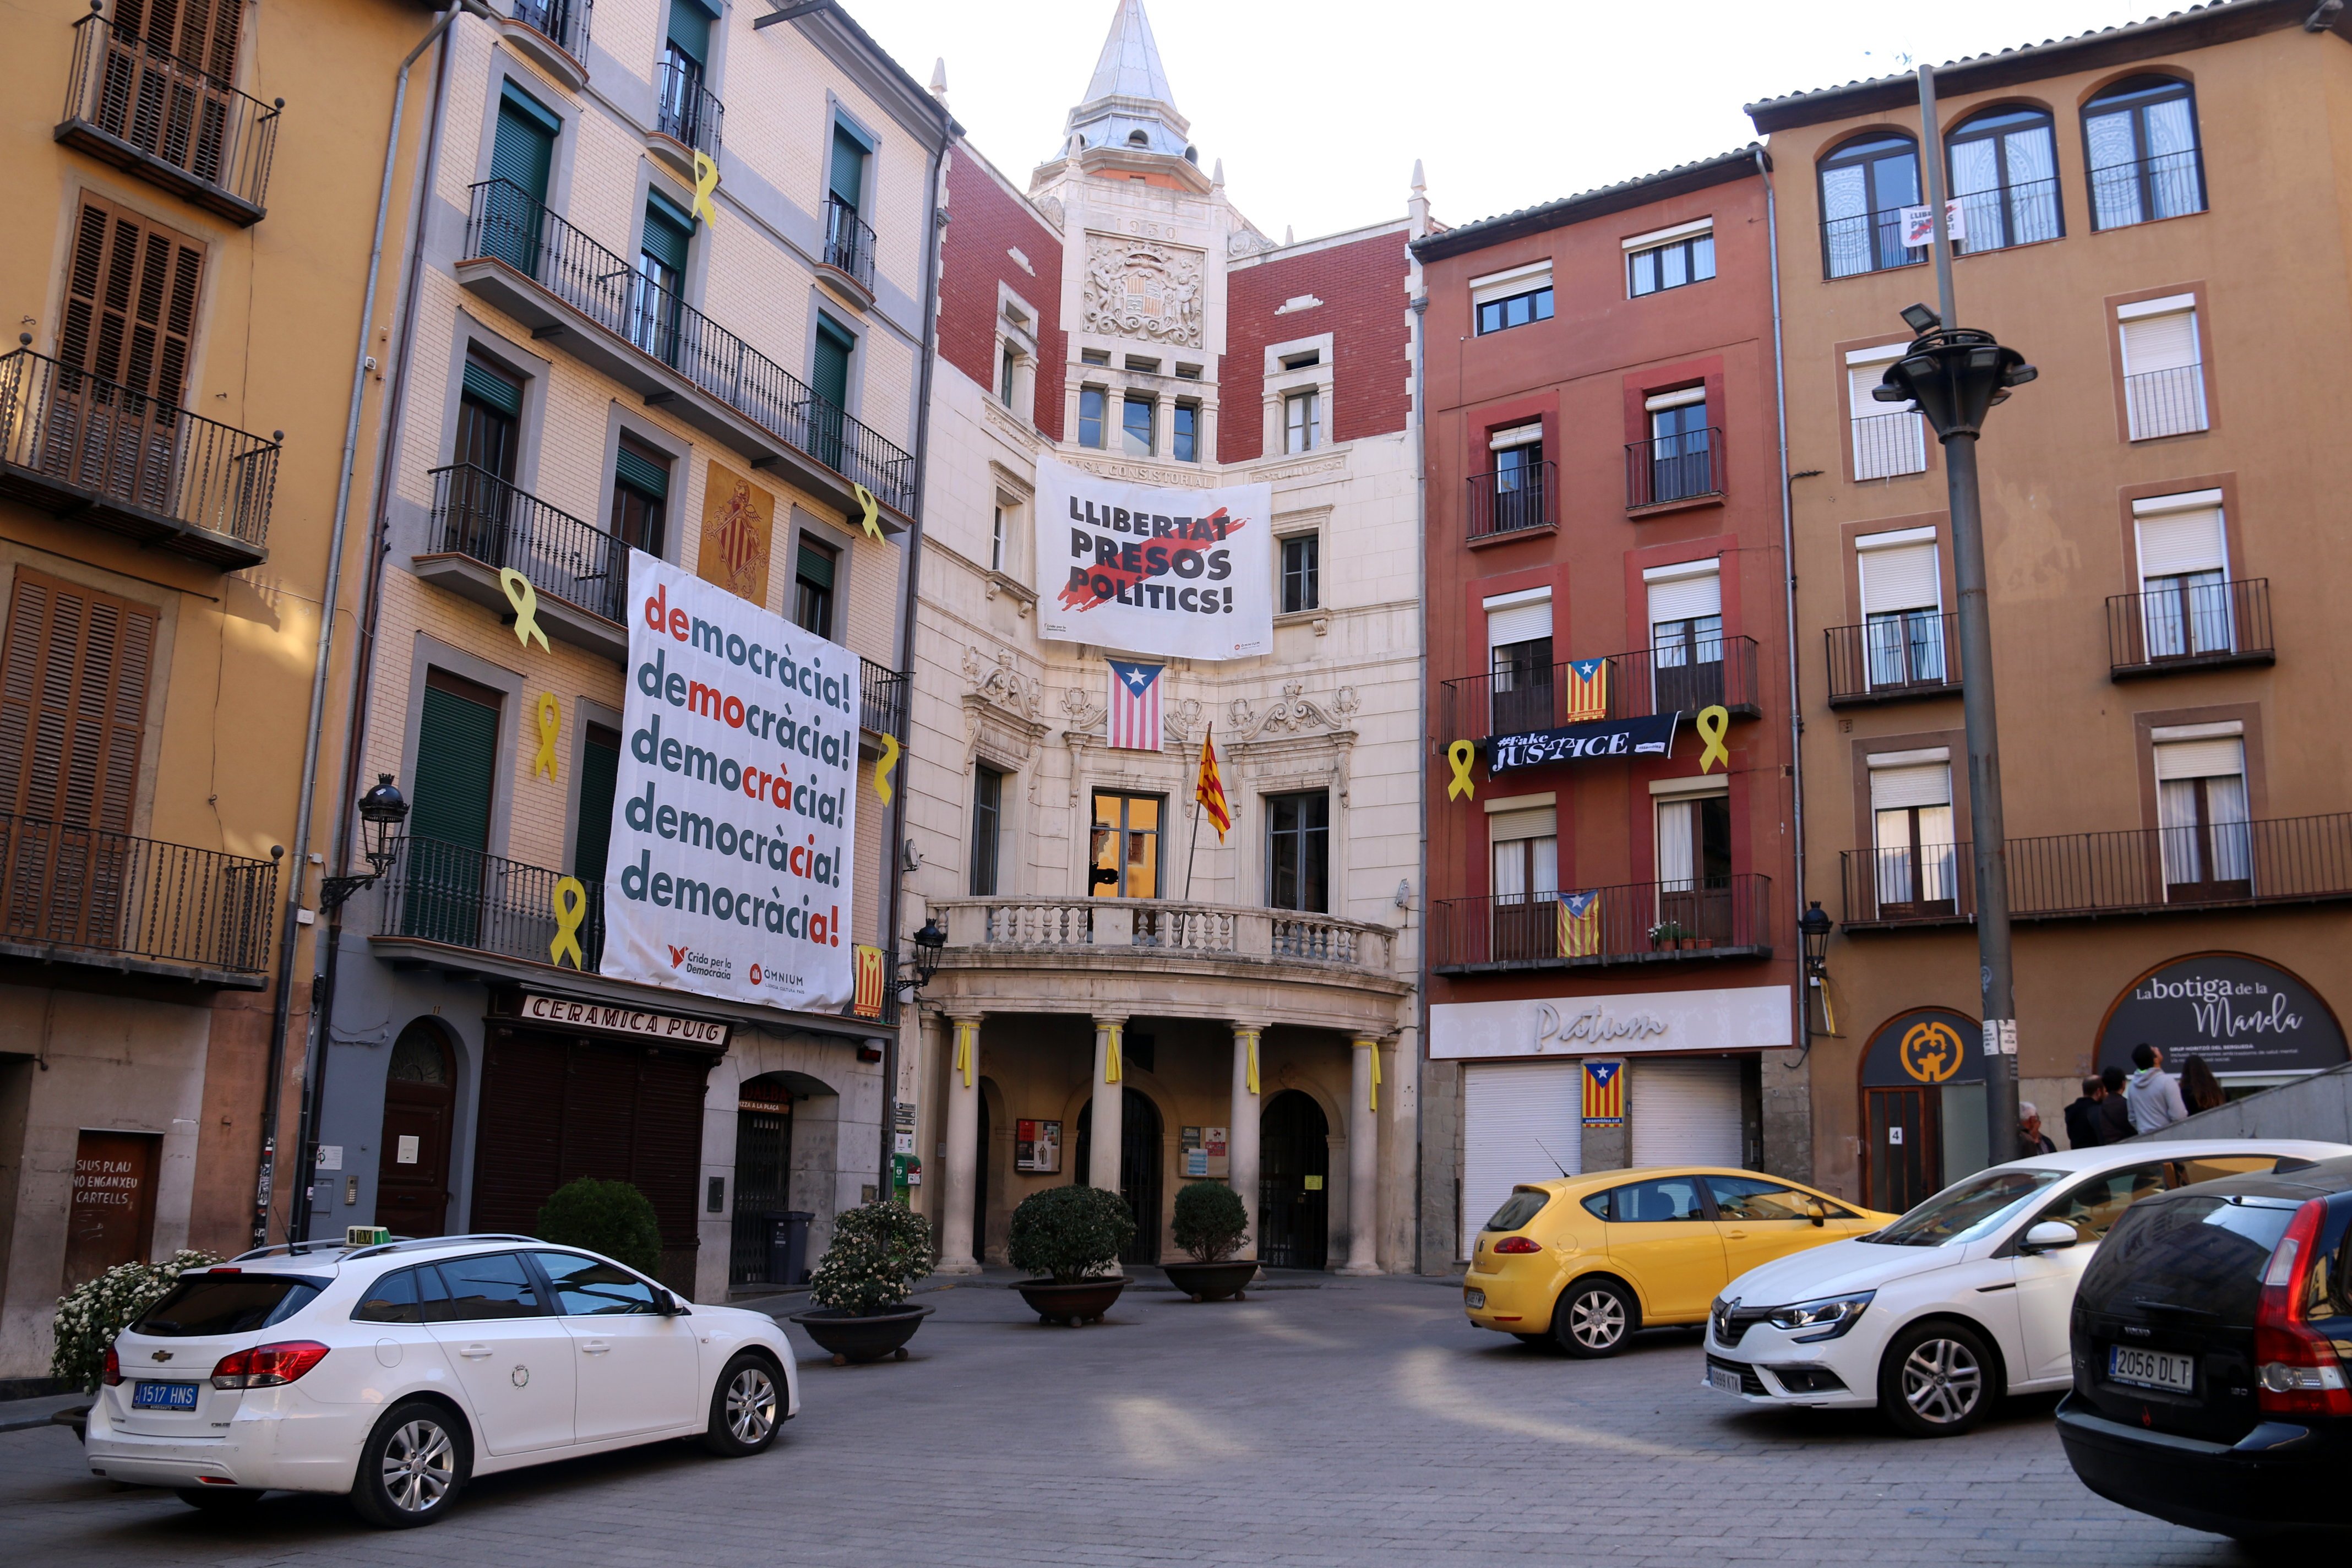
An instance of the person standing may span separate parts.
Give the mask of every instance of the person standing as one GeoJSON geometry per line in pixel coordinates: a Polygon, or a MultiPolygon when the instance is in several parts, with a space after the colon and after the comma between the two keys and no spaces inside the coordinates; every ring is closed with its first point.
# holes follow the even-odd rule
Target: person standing
{"type": "Polygon", "coordinates": [[[2131,1057],[2137,1070],[2130,1078],[2126,1092],[2132,1125],[2137,1134],[2155,1131],[2184,1119],[2189,1113],[2176,1076],[2163,1071],[2161,1050],[2144,1042],[2135,1047],[2131,1057]]]}
{"type": "Polygon", "coordinates": [[[2186,1059],[2180,1079],[2181,1095],[2189,1111],[2192,1114],[2218,1108],[2226,1103],[2226,1096],[2210,1066],[2201,1055],[2192,1055],[2186,1059]]]}
{"type": "Polygon", "coordinates": [[[2099,1146],[2107,1141],[2104,1133],[2101,1103],[2106,1096],[2106,1088],[2102,1078],[2091,1077],[2082,1080],[2080,1097],[2064,1109],[2064,1121],[2071,1149],[2083,1149],[2099,1146]]]}
{"type": "Polygon", "coordinates": [[[2031,1158],[2056,1152],[2054,1143],[2042,1131],[2038,1109],[2032,1101],[2021,1101],[2019,1106],[2018,1158],[2031,1158]]]}
{"type": "Polygon", "coordinates": [[[2103,1144],[2117,1143],[2135,1135],[2125,1094],[2127,1076],[2120,1067],[2110,1066],[2102,1072],[2102,1083],[2106,1092],[2099,1106],[2099,1121],[2103,1144]]]}

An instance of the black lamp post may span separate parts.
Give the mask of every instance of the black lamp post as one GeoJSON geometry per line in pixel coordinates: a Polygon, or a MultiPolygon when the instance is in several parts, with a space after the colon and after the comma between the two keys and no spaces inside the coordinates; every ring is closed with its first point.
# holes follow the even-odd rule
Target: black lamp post
{"type": "Polygon", "coordinates": [[[896,982],[903,995],[917,996],[936,974],[941,951],[946,944],[947,934],[932,915],[912,937],[916,951],[910,960],[911,974],[899,976],[896,982]]]}
{"type": "Polygon", "coordinates": [[[393,837],[411,810],[388,773],[380,773],[378,783],[361,798],[356,808],[365,832],[364,858],[373,869],[370,875],[323,878],[320,884],[320,904],[328,911],[339,910],[352,895],[372,885],[387,871],[397,852],[393,846],[393,837]]]}
{"type": "Polygon", "coordinates": [[[1835,922],[1826,913],[1818,900],[1812,900],[1797,922],[1801,942],[1804,963],[1804,976],[1807,994],[1804,1015],[1808,1046],[1811,1037],[1812,1011],[1811,994],[1821,986],[1826,969],[1826,951],[1835,922]]]}

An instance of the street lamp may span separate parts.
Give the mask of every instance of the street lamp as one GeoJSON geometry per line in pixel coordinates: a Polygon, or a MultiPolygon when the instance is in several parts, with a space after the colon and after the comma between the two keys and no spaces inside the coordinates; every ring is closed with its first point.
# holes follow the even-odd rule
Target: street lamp
{"type": "Polygon", "coordinates": [[[936,974],[941,952],[946,943],[947,934],[933,916],[910,938],[917,949],[910,962],[912,969],[911,976],[902,975],[896,982],[903,995],[918,995],[936,974]]]}
{"type": "Polygon", "coordinates": [[[407,816],[411,808],[394,784],[391,773],[380,773],[378,783],[361,798],[356,808],[365,833],[364,857],[373,869],[370,875],[323,878],[320,884],[320,904],[328,911],[337,910],[358,891],[372,885],[388,870],[398,851],[393,847],[393,837],[407,816]]]}
{"type": "Polygon", "coordinates": [[[1812,900],[1798,922],[1801,937],[1808,976],[1817,979],[1825,973],[1827,946],[1836,922],[1824,912],[1819,900],[1812,900]]]}

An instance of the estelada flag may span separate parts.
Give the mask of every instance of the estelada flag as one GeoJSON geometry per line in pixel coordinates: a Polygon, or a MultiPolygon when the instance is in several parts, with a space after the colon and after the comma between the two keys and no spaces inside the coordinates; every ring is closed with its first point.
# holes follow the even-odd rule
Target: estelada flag
{"type": "Polygon", "coordinates": [[[1567,704],[1566,721],[1571,723],[1603,719],[1608,716],[1608,660],[1595,658],[1570,662],[1567,666],[1567,704]]]}
{"type": "Polygon", "coordinates": [[[1212,725],[1204,734],[1203,748],[1195,790],[1195,799],[1203,808],[1216,827],[1221,845],[1231,826],[1230,813],[1214,755],[1212,725]]]}
{"type": "Polygon", "coordinates": [[[1601,892],[1597,889],[1577,893],[1559,893],[1559,949],[1561,958],[1598,957],[1602,952],[1601,892]]]}
{"type": "Polygon", "coordinates": [[[1624,1121],[1622,1062],[1614,1060],[1595,1060],[1588,1058],[1583,1064],[1582,1120],[1586,1125],[1619,1125],[1624,1121]]]}
{"type": "Polygon", "coordinates": [[[856,1016],[879,1019],[883,1011],[887,976],[884,952],[879,947],[861,943],[854,945],[854,985],[853,1012],[856,1016]]]}

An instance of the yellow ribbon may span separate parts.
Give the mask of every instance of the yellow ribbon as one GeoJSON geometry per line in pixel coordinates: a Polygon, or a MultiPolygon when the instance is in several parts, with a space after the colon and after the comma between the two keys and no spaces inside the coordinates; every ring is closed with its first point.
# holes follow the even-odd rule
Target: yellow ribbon
{"type": "Polygon", "coordinates": [[[854,496],[862,509],[861,525],[866,536],[880,542],[885,538],[878,522],[878,500],[864,484],[853,482],[854,496]]]}
{"type": "Polygon", "coordinates": [[[1382,1080],[1380,1065],[1380,1059],[1377,1041],[1363,1041],[1358,1043],[1358,1048],[1368,1051],[1370,1069],[1368,1110],[1376,1113],[1378,1109],[1378,1089],[1382,1080]]]}
{"type": "Polygon", "coordinates": [[[500,569],[499,576],[500,585],[515,612],[514,630],[526,650],[535,637],[542,649],[552,652],[545,633],[535,621],[537,600],[535,588],[521,574],[510,568],[500,569]]]}
{"type": "Polygon", "coordinates": [[[703,153],[698,152],[694,153],[695,190],[690,209],[705,221],[715,225],[717,213],[711,198],[719,183],[719,172],[715,161],[703,153]]]}
{"type": "Polygon", "coordinates": [[[974,1079],[973,1042],[974,1026],[968,1022],[960,1020],[955,1023],[956,1043],[954,1068],[962,1075],[966,1088],[972,1088],[974,1079]]]}
{"type": "Polygon", "coordinates": [[[1712,763],[1719,763],[1728,771],[1729,755],[1724,739],[1729,728],[1729,716],[1727,709],[1720,705],[1712,705],[1699,710],[1695,719],[1695,726],[1706,744],[1699,760],[1702,773],[1708,772],[1712,763]]]}
{"type": "Polygon", "coordinates": [[[1246,1089],[1251,1096],[1260,1095],[1259,1060],[1258,1056],[1259,1037],[1257,1032],[1252,1031],[1246,1035],[1246,1089]]]}
{"type": "Polygon", "coordinates": [[[1475,797],[1475,785],[1470,775],[1470,768],[1475,755],[1475,745],[1468,740],[1458,740],[1449,744],[1447,757],[1453,772],[1453,777],[1447,790],[1449,800],[1466,795],[1475,797]]]}
{"type": "Polygon", "coordinates": [[[574,969],[584,969],[584,955],[576,934],[587,913],[587,897],[583,884],[577,879],[567,876],[558,879],[553,888],[551,900],[559,930],[551,943],[551,963],[560,966],[564,954],[569,952],[574,969]]]}
{"type": "Polygon", "coordinates": [[[1118,1026],[1112,1026],[1108,1029],[1103,1081],[1107,1084],[1118,1084],[1122,1082],[1121,1040],[1121,1028],[1118,1026]]]}
{"type": "Polygon", "coordinates": [[[878,800],[886,805],[889,804],[894,794],[889,779],[901,754],[901,746],[895,737],[885,734],[882,738],[882,752],[874,768],[874,785],[878,800]]]}
{"type": "Polygon", "coordinates": [[[540,744],[534,763],[534,773],[543,773],[551,782],[557,778],[557,745],[561,726],[561,707],[558,700],[551,692],[542,692],[537,703],[537,720],[540,735],[540,744]]]}

